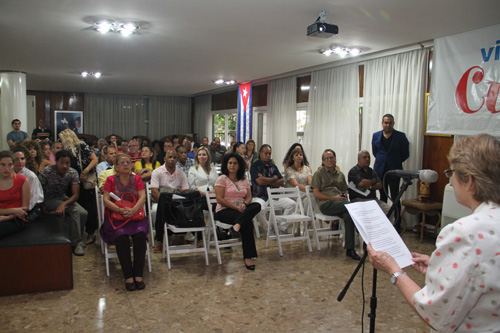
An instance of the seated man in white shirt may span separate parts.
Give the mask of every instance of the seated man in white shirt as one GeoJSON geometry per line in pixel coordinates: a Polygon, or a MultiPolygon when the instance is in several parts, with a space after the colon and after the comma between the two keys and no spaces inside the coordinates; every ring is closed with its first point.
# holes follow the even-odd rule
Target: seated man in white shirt
{"type": "MultiPolygon", "coordinates": [[[[164,164],[160,167],[154,170],[151,177],[151,194],[154,200],[158,202],[160,195],[162,191],[170,193],[186,193],[189,191],[189,187],[186,176],[182,170],[176,167],[177,161],[177,153],[173,148],[169,148],[165,154],[164,164]]],[[[156,240],[158,241],[158,245],[154,249],[155,253],[162,251],[162,246],[164,230],[162,222],[155,224],[156,232],[156,240]]],[[[154,221],[156,220],[156,204],[154,204],[150,212],[154,221]]]]}
{"type": "Polygon", "coordinates": [[[106,160],[98,164],[96,168],[97,175],[99,178],[99,174],[102,172],[113,168],[114,160],[117,152],[115,147],[113,146],[106,146],[102,151],[102,152],[105,156],[106,160]]]}
{"type": "Polygon", "coordinates": [[[29,209],[28,214],[26,217],[26,222],[33,222],[41,216],[41,205],[44,200],[43,188],[36,174],[27,168],[25,167],[26,161],[26,156],[30,152],[22,145],[18,144],[12,148],[12,152],[14,155],[14,172],[21,175],[25,176],[28,180],[30,184],[31,192],[29,209]]]}

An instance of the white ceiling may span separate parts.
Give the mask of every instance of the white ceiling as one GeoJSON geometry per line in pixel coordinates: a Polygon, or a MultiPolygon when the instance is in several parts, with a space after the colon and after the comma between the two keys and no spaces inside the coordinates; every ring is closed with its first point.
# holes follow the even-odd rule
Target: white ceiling
{"type": "Polygon", "coordinates": [[[232,0],[0,0],[0,70],[14,70],[27,72],[27,89],[31,90],[184,96],[191,96],[218,88],[211,80],[221,77],[242,82],[258,80],[338,60],[337,56],[324,57],[317,50],[336,44],[361,47],[369,54],[500,23],[500,0],[232,0]],[[100,34],[90,28],[94,17],[139,21],[142,27],[138,34],[124,38],[117,34],[100,34]],[[339,34],[328,39],[306,37],[306,27],[314,22],[321,10],[327,10],[327,22],[339,25],[339,34]],[[103,75],[99,80],[80,77],[79,72],[84,71],[102,71],[103,75]]]}

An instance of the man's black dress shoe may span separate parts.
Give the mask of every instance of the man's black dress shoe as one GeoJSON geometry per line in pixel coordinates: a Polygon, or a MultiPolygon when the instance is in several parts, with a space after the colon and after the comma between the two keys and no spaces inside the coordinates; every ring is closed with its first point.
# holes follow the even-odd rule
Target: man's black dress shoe
{"type": "Polygon", "coordinates": [[[350,257],[354,260],[358,260],[359,261],[361,259],[355,251],[354,249],[350,249],[346,250],[346,256],[350,257]]]}

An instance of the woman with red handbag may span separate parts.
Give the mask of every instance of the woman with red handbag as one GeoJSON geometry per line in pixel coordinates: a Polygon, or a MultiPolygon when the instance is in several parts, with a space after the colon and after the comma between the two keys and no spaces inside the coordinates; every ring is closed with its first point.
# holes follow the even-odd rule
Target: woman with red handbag
{"type": "Polygon", "coordinates": [[[148,224],[143,207],[146,199],[145,188],[140,176],[131,173],[133,166],[130,157],[125,154],[119,154],[115,157],[114,166],[116,174],[108,177],[103,189],[103,197],[105,208],[105,217],[100,232],[101,237],[103,241],[109,244],[114,242],[124,276],[126,290],[131,291],[144,289],[145,285],[143,279],[143,270],[145,262],[146,244],[148,229],[148,224]],[[134,260],[132,263],[129,235],[133,241],[133,252],[134,260]]]}

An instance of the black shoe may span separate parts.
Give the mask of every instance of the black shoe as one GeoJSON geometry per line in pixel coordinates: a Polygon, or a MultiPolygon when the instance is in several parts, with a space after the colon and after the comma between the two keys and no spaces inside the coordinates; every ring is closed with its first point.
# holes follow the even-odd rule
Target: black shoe
{"type": "Polygon", "coordinates": [[[255,265],[247,265],[245,261],[244,262],[246,269],[253,271],[255,270],[255,265]]]}
{"type": "Polygon", "coordinates": [[[145,289],[145,285],[144,281],[135,281],[135,286],[137,290],[141,290],[145,289]]]}
{"type": "Polygon", "coordinates": [[[231,226],[230,231],[232,238],[241,238],[241,236],[240,232],[235,231],[233,227],[232,228],[231,226]]]}
{"type": "Polygon", "coordinates": [[[126,290],[128,291],[132,291],[136,290],[136,284],[133,282],[129,282],[131,283],[126,282],[125,285],[126,290]]]}
{"type": "Polygon", "coordinates": [[[354,260],[355,260],[359,261],[361,259],[355,251],[354,249],[350,249],[346,250],[346,256],[350,257],[354,260]]]}

